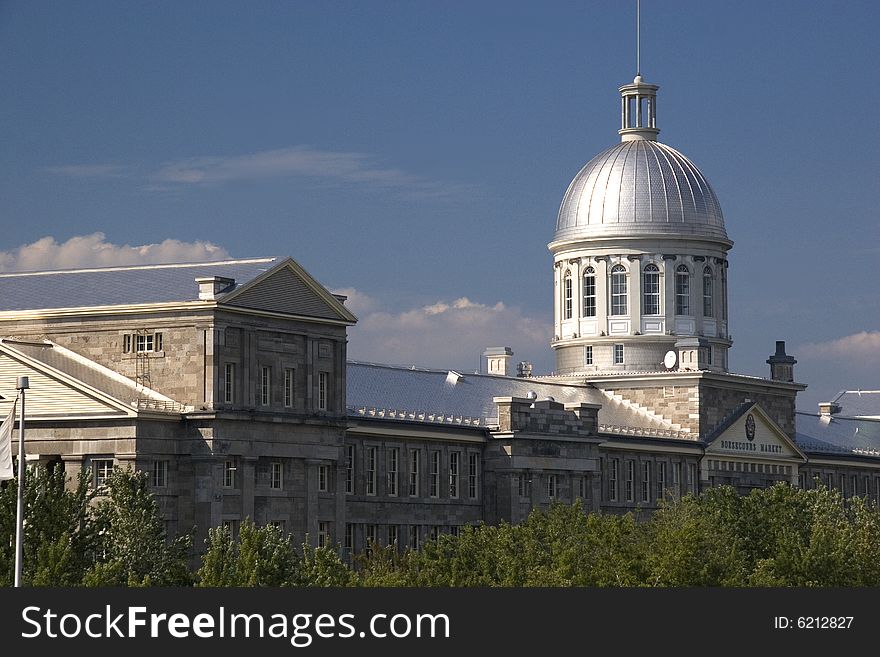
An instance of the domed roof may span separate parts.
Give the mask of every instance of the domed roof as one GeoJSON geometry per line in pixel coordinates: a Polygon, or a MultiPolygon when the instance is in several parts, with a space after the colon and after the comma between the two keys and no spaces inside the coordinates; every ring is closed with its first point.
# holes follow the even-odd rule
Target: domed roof
{"type": "Polygon", "coordinates": [[[649,139],[638,138],[622,142],[599,154],[583,167],[570,184],[559,209],[554,241],[593,237],[678,235],[708,238],[728,242],[720,205],[714,192],[703,174],[688,158],[671,147],[649,139]]]}

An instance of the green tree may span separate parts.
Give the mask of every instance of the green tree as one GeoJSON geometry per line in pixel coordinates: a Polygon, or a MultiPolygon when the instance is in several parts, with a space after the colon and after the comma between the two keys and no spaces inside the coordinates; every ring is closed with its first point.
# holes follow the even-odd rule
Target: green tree
{"type": "Polygon", "coordinates": [[[104,484],[104,497],[100,498],[94,509],[94,524],[97,538],[94,563],[84,576],[83,583],[88,586],[179,586],[191,584],[193,579],[188,565],[192,544],[191,534],[168,539],[156,500],[149,489],[146,473],[138,471],[116,469],[104,484]]]}
{"type": "Polygon", "coordinates": [[[197,574],[198,585],[208,587],[237,586],[243,587],[266,586],[289,586],[295,581],[299,564],[290,537],[274,526],[257,527],[248,517],[241,524],[238,540],[234,538],[227,527],[210,528],[206,543],[207,549],[202,558],[202,565],[197,574]]]}
{"type": "MultiPolygon", "coordinates": [[[[91,518],[90,503],[94,495],[88,484],[88,477],[84,474],[78,478],[76,487],[68,489],[62,468],[31,467],[26,473],[24,495],[24,530],[22,560],[22,580],[24,585],[41,586],[75,586],[81,583],[82,575],[94,557],[97,536],[91,518]]],[[[4,483],[0,489],[0,586],[11,586],[14,581],[15,528],[17,508],[17,478],[4,483]]]]}

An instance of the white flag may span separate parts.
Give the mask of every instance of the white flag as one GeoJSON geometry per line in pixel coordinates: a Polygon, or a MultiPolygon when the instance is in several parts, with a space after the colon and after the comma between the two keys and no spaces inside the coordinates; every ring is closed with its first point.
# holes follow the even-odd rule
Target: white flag
{"type": "Polygon", "coordinates": [[[8,415],[0,427],[0,480],[4,480],[13,479],[15,475],[13,470],[12,451],[12,441],[13,427],[15,419],[16,400],[8,415]]]}

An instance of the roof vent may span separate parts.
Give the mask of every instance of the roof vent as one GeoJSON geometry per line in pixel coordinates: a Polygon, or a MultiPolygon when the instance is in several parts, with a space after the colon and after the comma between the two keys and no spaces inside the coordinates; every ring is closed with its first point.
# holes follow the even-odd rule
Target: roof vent
{"type": "Polygon", "coordinates": [[[453,370],[449,370],[447,374],[446,380],[445,380],[447,384],[454,386],[462,378],[461,374],[453,370]]]}
{"type": "Polygon", "coordinates": [[[223,293],[231,289],[235,284],[235,280],[231,278],[219,276],[211,276],[207,277],[198,277],[195,280],[199,288],[199,300],[214,300],[217,294],[223,293]]]}

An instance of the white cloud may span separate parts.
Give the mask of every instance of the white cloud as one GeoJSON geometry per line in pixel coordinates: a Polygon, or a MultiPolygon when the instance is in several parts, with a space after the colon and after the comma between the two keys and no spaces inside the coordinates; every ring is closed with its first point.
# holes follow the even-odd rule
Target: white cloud
{"type": "Polygon", "coordinates": [[[54,174],[79,178],[88,177],[104,178],[126,176],[147,180],[149,190],[168,191],[168,185],[187,186],[273,178],[307,177],[326,181],[351,183],[376,188],[391,189],[420,198],[445,196],[467,188],[463,185],[442,183],[395,168],[382,166],[374,157],[364,153],[322,150],[305,145],[289,147],[239,155],[191,157],[169,161],[152,171],[145,169],[138,172],[118,165],[100,164],[95,165],[81,164],[50,167],[45,170],[54,174]]]}
{"type": "MultiPolygon", "coordinates": [[[[511,346],[514,352],[513,361],[547,359],[550,351],[549,342],[552,331],[550,323],[524,313],[521,309],[498,302],[492,305],[475,302],[463,297],[450,301],[440,301],[414,308],[387,310],[376,299],[350,288],[336,292],[348,295],[347,307],[360,319],[349,331],[349,354],[350,359],[374,362],[444,368],[457,368],[467,371],[486,368],[479,357],[487,346],[511,346]]],[[[545,363],[541,369],[548,369],[545,363]]]]}
{"type": "Polygon", "coordinates": [[[858,333],[825,342],[806,344],[799,348],[800,353],[806,356],[823,359],[832,358],[837,359],[841,358],[855,361],[861,364],[874,363],[880,363],[880,331],[863,331],[858,333]]]}
{"type": "Polygon", "coordinates": [[[90,235],[76,236],[60,243],[53,237],[49,236],[8,251],[0,251],[0,271],[26,271],[159,263],[212,261],[230,257],[224,248],[205,241],[185,242],[173,239],[167,239],[160,243],[135,246],[114,244],[107,241],[103,233],[97,232],[90,235]]]}

